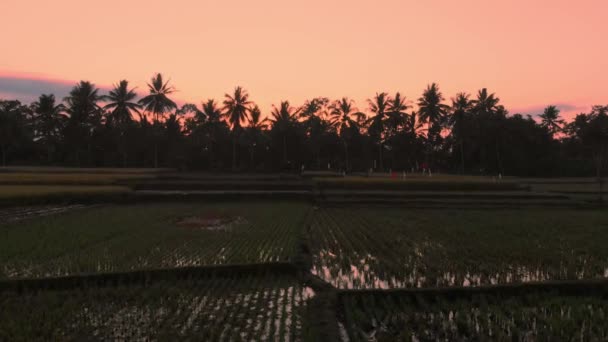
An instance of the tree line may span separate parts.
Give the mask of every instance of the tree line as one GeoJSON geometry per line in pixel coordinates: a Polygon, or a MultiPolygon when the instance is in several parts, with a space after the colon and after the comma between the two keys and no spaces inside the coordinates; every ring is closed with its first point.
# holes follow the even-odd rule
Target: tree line
{"type": "Polygon", "coordinates": [[[64,99],[58,99],[52,94],[43,94],[29,106],[16,100],[0,100],[0,152],[2,164],[55,165],[98,167],[170,167],[192,170],[274,171],[337,170],[348,172],[389,171],[417,171],[424,167],[437,171],[467,174],[496,174],[523,176],[581,176],[600,175],[608,157],[608,106],[593,106],[588,113],[580,113],[570,122],[564,122],[557,106],[547,106],[537,119],[529,115],[509,114],[496,95],[483,88],[473,95],[463,92],[447,100],[435,83],[428,85],[419,98],[412,100],[400,93],[377,92],[361,110],[347,97],[336,100],[321,97],[310,99],[300,106],[292,106],[288,100],[273,107],[269,115],[264,115],[245,89],[237,87],[220,101],[208,99],[199,106],[192,104],[177,105],[171,98],[176,89],[160,74],[155,74],[147,85],[149,92],[138,100],[138,93],[123,79],[106,94],[89,81],[79,81],[64,99]]]}

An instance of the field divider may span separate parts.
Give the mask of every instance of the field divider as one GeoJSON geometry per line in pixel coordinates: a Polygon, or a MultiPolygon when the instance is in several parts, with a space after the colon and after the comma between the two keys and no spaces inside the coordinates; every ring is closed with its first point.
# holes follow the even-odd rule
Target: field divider
{"type": "Polygon", "coordinates": [[[245,277],[253,275],[277,274],[284,275],[298,275],[298,269],[294,264],[287,262],[237,264],[225,265],[210,265],[174,268],[153,269],[119,272],[88,274],[80,274],[67,276],[46,278],[31,278],[9,279],[0,280],[0,292],[9,291],[21,292],[47,290],[67,290],[76,288],[97,287],[108,287],[131,284],[148,284],[161,281],[190,279],[200,277],[212,277],[216,276],[225,277],[245,277]]]}

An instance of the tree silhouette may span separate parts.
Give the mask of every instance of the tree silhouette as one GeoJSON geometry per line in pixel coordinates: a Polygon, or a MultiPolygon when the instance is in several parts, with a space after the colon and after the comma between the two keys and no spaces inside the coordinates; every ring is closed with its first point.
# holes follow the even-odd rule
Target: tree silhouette
{"type": "Polygon", "coordinates": [[[297,121],[297,116],[300,109],[295,109],[291,107],[289,101],[282,101],[278,109],[274,104],[271,113],[272,118],[269,120],[272,122],[273,128],[275,128],[280,132],[282,136],[283,158],[283,164],[285,167],[288,163],[287,154],[287,136],[288,132],[293,124],[297,121]]]}
{"type": "Polygon", "coordinates": [[[2,167],[7,165],[9,149],[18,150],[20,146],[30,139],[26,117],[29,113],[29,108],[23,105],[18,101],[0,101],[0,150],[2,167]]]}
{"type": "Polygon", "coordinates": [[[428,125],[427,133],[428,153],[432,155],[433,149],[439,145],[439,139],[442,127],[445,121],[449,108],[450,107],[442,103],[444,98],[437,84],[433,83],[430,86],[429,84],[418,101],[419,108],[418,113],[420,121],[428,125]]]}
{"type": "Polygon", "coordinates": [[[449,123],[452,128],[452,132],[457,142],[460,152],[460,172],[464,173],[465,166],[464,145],[464,139],[465,121],[466,117],[471,111],[473,107],[473,103],[470,99],[470,95],[464,92],[460,92],[452,100],[452,108],[451,112],[452,114],[449,119],[449,123]]]}
{"type": "Polygon", "coordinates": [[[66,143],[73,146],[75,154],[75,161],[80,166],[80,154],[81,146],[85,145],[89,165],[92,161],[91,154],[92,143],[91,139],[95,128],[101,120],[101,109],[97,102],[103,99],[99,93],[99,89],[93,84],[87,81],[80,81],[77,85],[73,87],[68,96],[64,100],[67,105],[67,111],[69,118],[66,127],[66,143]]]}
{"type": "Polygon", "coordinates": [[[261,142],[263,136],[263,132],[267,129],[268,118],[261,119],[261,109],[256,105],[250,109],[250,114],[248,119],[247,134],[248,132],[250,159],[250,164],[252,168],[255,168],[255,151],[258,146],[261,142]]]}
{"type": "Polygon", "coordinates": [[[169,80],[164,83],[162,74],[157,73],[147,85],[149,89],[149,94],[138,101],[145,111],[154,115],[154,121],[156,122],[160,121],[160,117],[169,112],[177,108],[177,104],[168,97],[176,90],[171,86],[169,84],[169,80]]]}
{"type": "Polygon", "coordinates": [[[336,128],[344,145],[345,156],[344,160],[345,170],[349,171],[349,162],[348,143],[354,134],[358,134],[361,123],[364,122],[366,118],[364,113],[358,111],[353,105],[353,101],[344,96],[341,100],[335,101],[331,108],[330,116],[332,125],[336,128]]]}
{"type": "Polygon", "coordinates": [[[237,165],[237,152],[236,148],[238,136],[240,133],[242,125],[246,120],[249,109],[251,103],[248,99],[249,95],[246,91],[239,86],[237,86],[234,91],[234,95],[225,94],[224,107],[223,106],[224,116],[226,117],[232,128],[233,140],[232,169],[236,171],[237,165]]]}
{"type": "Polygon", "coordinates": [[[540,115],[541,121],[541,126],[545,128],[552,134],[559,133],[562,129],[564,124],[564,120],[560,118],[560,111],[555,105],[550,105],[544,109],[544,113],[540,115]]]}
{"type": "Polygon", "coordinates": [[[148,84],[149,94],[138,101],[145,111],[154,115],[152,130],[154,139],[154,167],[158,168],[158,146],[162,128],[160,124],[160,118],[172,110],[176,109],[178,105],[169,98],[169,96],[176,91],[172,86],[169,85],[169,81],[164,82],[162,74],[157,73],[148,84]]]}
{"type": "Polygon", "coordinates": [[[369,108],[373,115],[369,120],[370,122],[368,131],[370,136],[377,144],[378,152],[379,170],[384,170],[382,152],[384,143],[386,139],[385,132],[385,125],[387,118],[387,112],[391,99],[386,92],[376,93],[373,99],[368,99],[369,108]]]}
{"type": "Polygon", "coordinates": [[[47,153],[47,163],[52,163],[53,159],[53,153],[57,150],[62,138],[62,130],[64,129],[67,119],[67,117],[65,113],[66,109],[64,105],[56,102],[54,94],[41,94],[37,101],[33,102],[31,106],[34,117],[33,118],[35,134],[37,139],[44,147],[47,153]]]}

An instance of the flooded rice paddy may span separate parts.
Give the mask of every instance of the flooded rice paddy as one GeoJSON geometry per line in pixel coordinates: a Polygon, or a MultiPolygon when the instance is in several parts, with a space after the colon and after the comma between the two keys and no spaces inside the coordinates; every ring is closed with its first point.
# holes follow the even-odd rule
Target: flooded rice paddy
{"type": "Polygon", "coordinates": [[[139,286],[126,286],[115,288],[80,290],[71,292],[59,291],[46,291],[19,297],[10,293],[0,294],[0,304],[3,309],[0,315],[0,336],[10,337],[12,333],[25,333],[17,329],[31,329],[29,336],[45,336],[52,340],[86,340],[141,341],[185,339],[224,341],[243,340],[286,341],[298,341],[302,340],[303,315],[307,302],[315,294],[312,290],[299,284],[296,279],[285,276],[257,276],[244,278],[212,278],[179,283],[161,283],[143,288],[139,286]],[[34,322],[43,323],[30,326],[20,326],[15,322],[34,322]],[[48,322],[44,323],[39,320],[48,316],[48,322]]]}
{"type": "Polygon", "coordinates": [[[125,206],[107,206],[55,216],[0,226],[0,278],[47,277],[92,273],[125,271],[192,266],[273,262],[287,262],[293,256],[298,236],[308,210],[307,205],[294,203],[274,204],[257,203],[237,204],[174,204],[161,204],[125,206]]]}
{"type": "Polygon", "coordinates": [[[490,295],[477,296],[471,299],[441,300],[426,302],[418,298],[411,297],[358,295],[345,297],[342,302],[343,341],[480,341],[603,341],[608,339],[608,327],[605,323],[608,316],[608,299],[589,296],[556,296],[546,293],[506,298],[490,295]]]}
{"type": "Polygon", "coordinates": [[[480,211],[445,212],[385,209],[371,210],[320,209],[316,211],[308,230],[313,258],[312,273],[339,288],[350,289],[373,288],[381,289],[421,287],[474,286],[554,280],[599,278],[608,276],[608,253],[600,241],[608,238],[608,216],[588,212],[498,211],[489,213],[480,211]]]}

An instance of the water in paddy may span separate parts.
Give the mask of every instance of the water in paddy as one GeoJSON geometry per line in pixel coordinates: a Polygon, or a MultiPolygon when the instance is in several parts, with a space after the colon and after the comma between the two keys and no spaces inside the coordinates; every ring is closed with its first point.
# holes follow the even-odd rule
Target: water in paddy
{"type": "Polygon", "coordinates": [[[553,280],[567,280],[608,277],[608,261],[602,263],[589,259],[571,260],[558,265],[548,264],[543,264],[542,260],[523,264],[493,263],[481,260],[476,264],[463,265],[443,260],[437,260],[436,265],[424,259],[423,247],[415,250],[410,256],[402,259],[388,260],[368,253],[364,255],[345,255],[340,252],[334,252],[327,250],[320,250],[313,258],[312,273],[338,288],[349,289],[358,289],[373,288],[377,289],[406,288],[468,286],[492,285],[553,280]]]}

